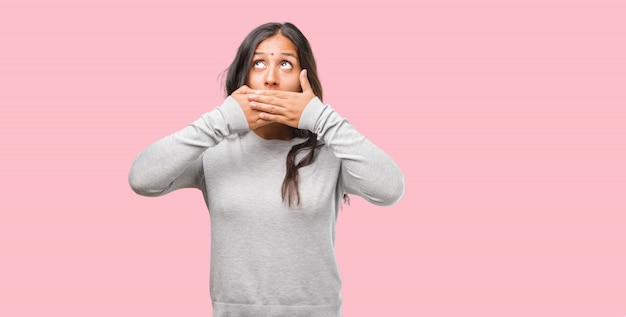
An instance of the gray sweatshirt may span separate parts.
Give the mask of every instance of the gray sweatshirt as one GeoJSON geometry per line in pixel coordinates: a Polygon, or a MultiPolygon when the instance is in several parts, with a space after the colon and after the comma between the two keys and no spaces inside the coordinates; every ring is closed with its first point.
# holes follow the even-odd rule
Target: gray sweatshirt
{"type": "Polygon", "coordinates": [[[133,163],[129,176],[131,188],[140,195],[159,196],[180,188],[197,188],[201,190],[210,213],[211,225],[211,246],[210,289],[214,316],[245,316],[334,317],[341,316],[341,281],[335,257],[335,224],[344,193],[361,196],[370,202],[379,205],[390,205],[396,203],[404,193],[403,173],[390,157],[359,133],[330,107],[316,98],[310,101],[301,116],[298,128],[313,131],[324,145],[316,150],[314,163],[299,169],[300,204],[289,207],[281,198],[281,188],[285,173],[286,155],[293,145],[302,143],[304,139],[295,138],[287,141],[263,139],[250,130],[242,110],[234,98],[228,97],[221,106],[217,107],[183,129],[157,141],[140,153],[133,163]]]}

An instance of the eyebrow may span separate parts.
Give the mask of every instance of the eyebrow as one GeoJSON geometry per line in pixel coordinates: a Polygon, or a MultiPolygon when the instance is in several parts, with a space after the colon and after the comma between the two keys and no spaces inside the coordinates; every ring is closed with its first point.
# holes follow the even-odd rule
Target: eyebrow
{"type": "MultiPolygon", "coordinates": [[[[295,54],[287,52],[281,52],[280,55],[289,56],[294,57],[292,58],[297,58],[295,54]]],[[[256,51],[254,54],[255,55],[264,55],[267,53],[265,52],[256,51]]]]}

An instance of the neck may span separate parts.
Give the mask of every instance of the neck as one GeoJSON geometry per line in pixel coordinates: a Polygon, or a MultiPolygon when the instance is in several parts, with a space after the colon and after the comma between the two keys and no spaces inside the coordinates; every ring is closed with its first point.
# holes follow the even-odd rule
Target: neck
{"type": "Polygon", "coordinates": [[[267,140],[271,140],[275,139],[282,140],[289,140],[293,138],[292,131],[288,126],[278,123],[273,123],[260,127],[252,131],[260,137],[267,140]]]}

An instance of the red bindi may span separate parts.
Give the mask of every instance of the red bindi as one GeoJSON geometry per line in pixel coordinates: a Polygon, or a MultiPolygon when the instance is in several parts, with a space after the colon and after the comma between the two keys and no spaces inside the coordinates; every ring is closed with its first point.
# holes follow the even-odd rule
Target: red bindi
{"type": "Polygon", "coordinates": [[[272,56],[275,54],[272,52],[271,55],[272,56]]]}

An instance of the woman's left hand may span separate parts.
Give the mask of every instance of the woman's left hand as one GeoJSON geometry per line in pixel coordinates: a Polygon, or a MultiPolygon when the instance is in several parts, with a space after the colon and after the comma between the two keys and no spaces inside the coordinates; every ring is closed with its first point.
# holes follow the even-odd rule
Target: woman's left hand
{"type": "Polygon", "coordinates": [[[299,123],[302,112],[307,105],[315,96],[308,80],[306,70],[302,70],[300,74],[300,81],[303,92],[296,92],[272,90],[253,90],[247,93],[250,101],[250,107],[255,110],[260,111],[259,118],[268,121],[281,123],[292,127],[297,128],[299,123]]]}

